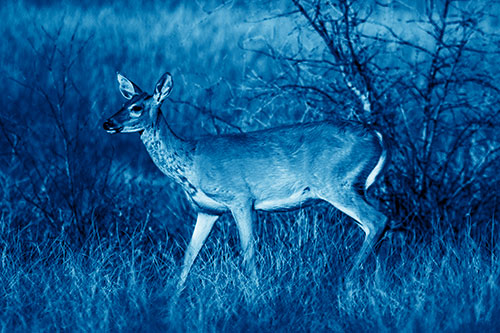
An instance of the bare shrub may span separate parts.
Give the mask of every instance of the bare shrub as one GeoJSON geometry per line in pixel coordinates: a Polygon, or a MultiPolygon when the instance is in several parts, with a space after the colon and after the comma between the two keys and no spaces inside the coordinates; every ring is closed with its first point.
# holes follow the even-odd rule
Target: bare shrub
{"type": "Polygon", "coordinates": [[[497,3],[485,2],[466,3],[452,0],[429,2],[418,11],[414,8],[402,6],[400,2],[386,3],[345,0],[329,1],[316,0],[308,1],[292,0],[295,10],[271,17],[279,22],[283,17],[294,19],[296,23],[287,41],[273,44],[247,40],[243,46],[272,58],[276,65],[274,73],[253,73],[253,80],[245,85],[245,89],[253,88],[253,98],[273,101],[254,111],[253,116],[258,121],[272,119],[262,114],[282,115],[286,122],[340,117],[359,121],[384,133],[392,147],[392,161],[386,174],[382,194],[383,204],[397,227],[426,231],[436,226],[433,222],[448,221],[453,228],[459,228],[464,219],[474,216],[479,221],[489,221],[498,203],[498,176],[494,175],[500,164],[499,112],[498,59],[498,38],[488,14],[497,3]]]}

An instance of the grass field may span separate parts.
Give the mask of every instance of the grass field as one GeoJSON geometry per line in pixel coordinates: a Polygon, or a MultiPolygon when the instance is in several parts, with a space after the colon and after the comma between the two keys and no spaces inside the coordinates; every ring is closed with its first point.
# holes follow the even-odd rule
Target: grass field
{"type": "Polygon", "coordinates": [[[500,264],[497,258],[467,235],[458,240],[436,235],[430,244],[407,244],[404,239],[383,241],[377,260],[371,259],[365,266],[365,271],[348,281],[342,279],[361,237],[359,231],[330,208],[324,206],[316,210],[276,216],[259,216],[260,222],[257,257],[258,271],[258,286],[245,275],[237,248],[236,231],[231,220],[225,216],[212,233],[189,277],[185,291],[175,305],[171,303],[179,268],[181,244],[175,244],[164,232],[163,243],[150,241],[158,237],[147,225],[148,221],[138,222],[134,231],[104,239],[97,233],[90,234],[84,249],[75,249],[61,238],[50,239],[26,249],[9,220],[15,216],[4,216],[0,241],[3,248],[1,261],[2,311],[0,318],[4,330],[33,331],[69,330],[86,331],[235,331],[287,331],[330,330],[337,331],[468,331],[473,330],[494,331],[498,324],[500,264]]]}
{"type": "Polygon", "coordinates": [[[257,283],[248,277],[243,268],[236,228],[230,215],[224,215],[216,225],[189,275],[184,293],[173,303],[182,257],[194,225],[195,215],[183,193],[154,167],[137,135],[108,136],[102,129],[102,120],[118,110],[122,101],[116,85],[115,72],[119,70],[149,91],[160,75],[168,69],[176,80],[171,100],[162,106],[173,129],[184,137],[236,130],[233,124],[246,131],[297,118],[255,112],[257,102],[250,100],[245,81],[254,72],[273,74],[274,63],[267,57],[242,49],[250,43],[290,44],[294,22],[283,17],[280,21],[260,20],[287,3],[248,5],[237,3],[220,6],[215,0],[205,5],[172,3],[164,7],[160,1],[144,4],[131,2],[98,4],[88,0],[81,5],[36,4],[29,1],[19,3],[7,2],[0,5],[1,27],[4,40],[0,47],[3,106],[0,119],[0,327],[2,332],[49,331],[362,331],[496,331],[500,324],[500,268],[497,217],[480,224],[470,218],[459,233],[453,232],[450,220],[429,221],[432,228],[425,237],[415,236],[410,230],[387,233],[376,255],[371,255],[360,273],[349,279],[344,278],[363,240],[363,232],[350,219],[325,203],[285,214],[258,213],[257,229],[257,283]]]}

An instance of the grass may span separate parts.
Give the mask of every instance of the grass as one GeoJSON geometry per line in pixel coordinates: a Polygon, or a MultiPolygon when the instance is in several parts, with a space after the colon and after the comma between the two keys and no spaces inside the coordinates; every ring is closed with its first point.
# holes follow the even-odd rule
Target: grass
{"type": "Polygon", "coordinates": [[[60,330],[95,331],[243,331],[307,331],[312,330],[355,331],[456,331],[477,328],[493,331],[498,324],[500,292],[499,284],[500,262],[492,253],[498,253],[498,247],[487,253],[472,237],[464,236],[459,240],[436,235],[429,244],[406,243],[406,239],[388,238],[382,243],[379,255],[370,259],[365,266],[365,270],[351,280],[344,280],[345,273],[361,241],[361,231],[331,208],[321,204],[319,208],[278,215],[260,214],[258,237],[258,285],[249,279],[243,270],[237,244],[236,230],[229,216],[222,218],[208,240],[189,277],[186,288],[175,305],[171,304],[180,263],[176,249],[170,245],[146,242],[153,237],[144,222],[128,235],[115,235],[110,239],[101,239],[97,233],[89,234],[88,245],[79,250],[57,238],[33,245],[29,251],[21,247],[8,218],[3,220],[0,284],[2,289],[0,322],[4,331],[45,331],[60,330]]]}
{"type": "MultiPolygon", "coordinates": [[[[136,136],[108,136],[101,128],[102,119],[116,111],[121,103],[114,76],[119,69],[148,90],[165,69],[173,72],[176,83],[171,99],[206,106],[206,111],[170,101],[164,107],[171,125],[183,136],[234,129],[212,122],[207,109],[249,130],[259,123],[250,119],[250,106],[259,102],[245,100],[245,91],[237,88],[251,71],[272,72],[271,60],[240,49],[240,42],[252,38],[269,42],[280,42],[294,22],[284,20],[279,26],[269,21],[249,23],[258,9],[237,4],[206,12],[194,5],[163,6],[159,1],[144,7],[128,2],[98,5],[89,0],[84,7],[76,4],[35,6],[30,2],[1,4],[0,13],[5,19],[0,23],[8,42],[0,46],[2,86],[6,102],[1,115],[0,200],[0,331],[407,331],[493,331],[500,325],[499,254],[496,220],[479,229],[472,220],[458,233],[450,233],[446,221],[433,222],[427,238],[418,240],[409,233],[389,233],[376,256],[370,256],[364,270],[350,280],[343,279],[362,241],[362,232],[352,221],[325,204],[285,214],[259,214],[256,224],[258,283],[249,279],[243,269],[236,228],[230,216],[224,215],[217,223],[190,274],[186,287],[176,304],[172,301],[183,255],[194,224],[194,214],[182,193],[156,170],[136,136]],[[65,77],[72,83],[63,100],[58,97],[65,77]],[[64,77],[64,65],[74,59],[74,64],[64,77]],[[48,106],[51,102],[56,107],[53,113],[48,106]]],[[[215,0],[208,7],[217,8],[215,0]]]]}

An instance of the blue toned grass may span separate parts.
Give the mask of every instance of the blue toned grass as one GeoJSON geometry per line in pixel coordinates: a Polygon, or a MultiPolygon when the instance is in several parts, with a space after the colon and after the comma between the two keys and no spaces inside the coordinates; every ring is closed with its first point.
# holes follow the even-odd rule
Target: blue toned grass
{"type": "MultiPolygon", "coordinates": [[[[257,330],[270,331],[332,331],[374,330],[381,331],[457,331],[475,328],[494,329],[498,324],[500,292],[498,284],[500,263],[496,255],[498,246],[486,252],[472,237],[464,236],[459,240],[435,236],[428,245],[409,242],[402,235],[389,237],[383,241],[378,256],[369,258],[364,271],[347,281],[343,278],[361,242],[361,231],[325,204],[315,208],[286,214],[259,214],[257,257],[258,279],[257,285],[245,275],[238,250],[237,233],[231,218],[225,215],[218,223],[202,251],[188,279],[186,288],[174,306],[172,302],[180,266],[179,248],[186,248],[182,240],[177,243],[165,236],[162,241],[150,241],[158,237],[147,225],[148,221],[138,222],[136,230],[103,238],[96,233],[91,233],[84,248],[76,249],[61,237],[27,245],[20,232],[12,226],[14,214],[4,213],[0,238],[2,246],[0,282],[0,322],[6,331],[48,331],[64,329],[83,331],[190,331],[194,330],[211,331],[257,330]]],[[[187,239],[194,220],[187,215],[181,232],[187,239]]]]}

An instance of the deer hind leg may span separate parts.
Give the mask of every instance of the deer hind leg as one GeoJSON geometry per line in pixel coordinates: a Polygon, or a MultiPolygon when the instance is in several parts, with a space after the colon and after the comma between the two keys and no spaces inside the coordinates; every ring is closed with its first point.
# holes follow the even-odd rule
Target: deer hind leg
{"type": "Polygon", "coordinates": [[[243,262],[247,270],[251,275],[251,276],[256,282],[256,273],[255,260],[254,245],[253,226],[254,216],[255,212],[251,203],[247,203],[245,204],[236,206],[231,208],[231,212],[234,218],[237,225],[238,230],[242,249],[243,253],[243,262]]]}
{"type": "Polygon", "coordinates": [[[387,217],[374,208],[364,200],[362,196],[353,190],[350,195],[335,196],[335,198],[323,198],[328,202],[356,221],[356,222],[365,233],[365,238],[360,251],[359,252],[349,273],[350,275],[359,268],[360,268],[383,234],[387,223],[387,217]]]}
{"type": "Polygon", "coordinates": [[[215,215],[211,215],[200,212],[197,217],[196,225],[189,244],[184,257],[184,261],[181,275],[177,287],[179,290],[183,289],[187,277],[192,265],[209,234],[215,222],[219,216],[215,215]]]}
{"type": "Polygon", "coordinates": [[[381,213],[364,201],[361,201],[358,206],[358,210],[361,211],[361,215],[356,221],[365,233],[365,239],[361,248],[357,256],[351,271],[353,271],[361,267],[367,257],[373,250],[378,241],[381,239],[385,230],[388,220],[386,216],[381,213]]]}

